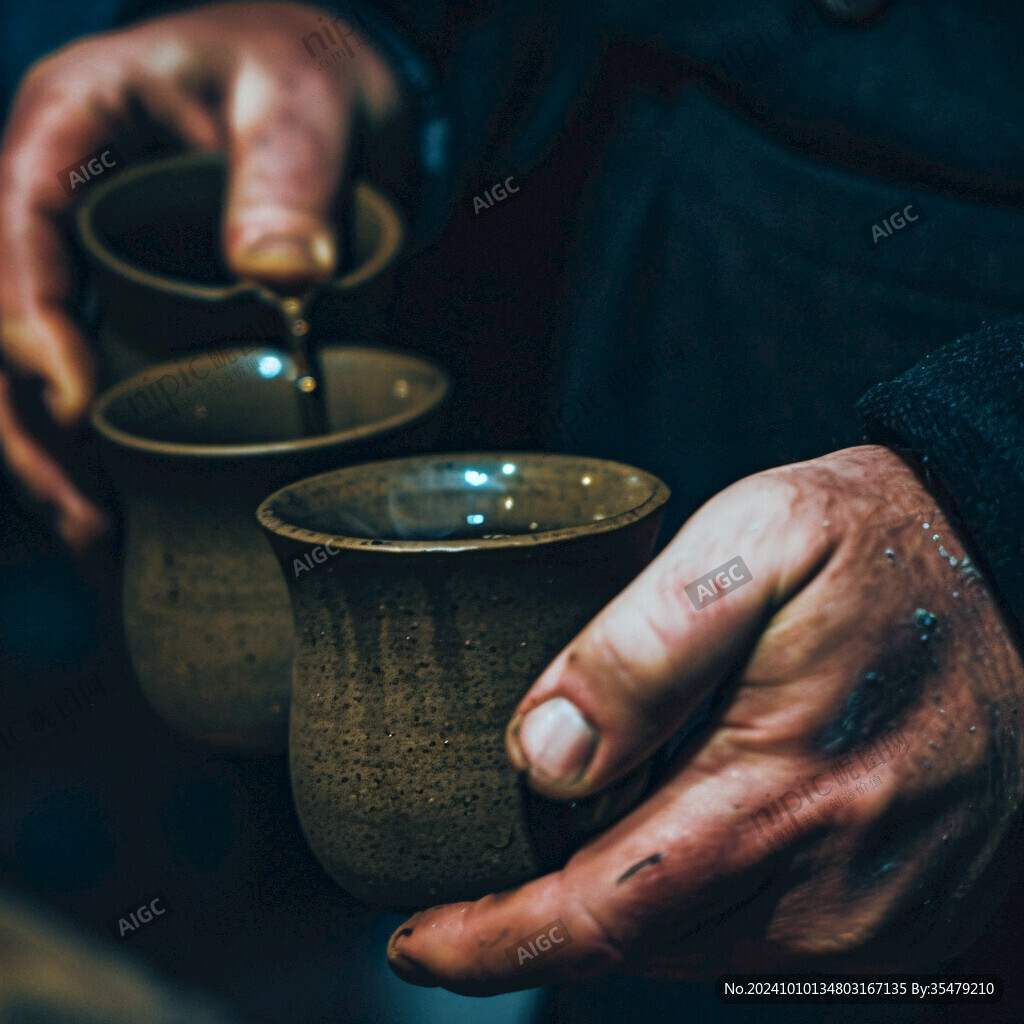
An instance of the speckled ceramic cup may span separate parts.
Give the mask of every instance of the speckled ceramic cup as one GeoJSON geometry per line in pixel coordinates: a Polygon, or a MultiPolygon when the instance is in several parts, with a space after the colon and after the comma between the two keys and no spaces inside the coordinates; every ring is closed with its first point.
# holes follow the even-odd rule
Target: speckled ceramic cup
{"type": "Polygon", "coordinates": [[[155,367],[110,389],[99,398],[91,415],[125,508],[124,619],[129,653],[143,692],[163,719],[182,733],[227,748],[269,751],[285,750],[293,642],[285,585],[253,515],[260,500],[276,487],[331,466],[430,448],[436,429],[436,414],[448,391],[448,375],[431,363],[406,353],[364,348],[329,348],[322,352],[330,432],[319,436],[302,437],[295,364],[288,354],[270,347],[211,352],[155,367]]]}
{"type": "Polygon", "coordinates": [[[566,455],[509,453],[415,457],[351,467],[299,481],[269,496],[257,510],[288,582],[297,635],[289,742],[293,788],[300,820],[312,849],[339,885],[370,905],[405,910],[450,900],[469,899],[525,881],[559,864],[570,851],[626,811],[641,795],[647,779],[644,767],[612,790],[572,806],[538,798],[507,762],[503,733],[514,706],[557,652],[648,563],[669,491],[656,477],[619,463],[566,455]]]}

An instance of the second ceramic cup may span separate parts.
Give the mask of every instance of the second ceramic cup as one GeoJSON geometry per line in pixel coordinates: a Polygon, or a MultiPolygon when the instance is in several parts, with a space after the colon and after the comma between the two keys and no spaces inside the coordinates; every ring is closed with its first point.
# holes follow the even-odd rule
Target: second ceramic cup
{"type": "Polygon", "coordinates": [[[292,781],[299,817],[311,848],[340,886],[368,904],[404,910],[450,900],[470,899],[535,877],[625,811],[642,793],[647,778],[643,768],[615,788],[572,808],[531,794],[507,761],[503,737],[509,715],[538,674],[590,619],[648,563],[669,491],[659,479],[632,467],[591,458],[543,454],[477,454],[406,458],[351,467],[296,482],[268,497],[257,511],[288,582],[297,634],[290,736],[292,781]]]}
{"type": "Polygon", "coordinates": [[[108,390],[91,413],[125,509],[124,621],[129,653],[143,692],[160,715],[177,730],[221,747],[279,752],[285,748],[293,645],[286,590],[252,514],[261,499],[278,486],[329,466],[428,448],[434,437],[437,412],[448,391],[448,375],[430,362],[408,354],[369,348],[327,348],[322,355],[330,432],[303,437],[294,363],[288,353],[255,347],[203,354],[152,368],[108,390]]]}

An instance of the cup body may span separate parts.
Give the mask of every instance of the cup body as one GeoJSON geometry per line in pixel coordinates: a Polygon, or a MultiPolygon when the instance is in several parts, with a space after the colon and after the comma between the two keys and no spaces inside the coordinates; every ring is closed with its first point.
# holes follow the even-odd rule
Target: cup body
{"type": "Polygon", "coordinates": [[[647,777],[641,769],[613,790],[571,807],[534,796],[508,763],[503,735],[513,708],[542,670],[589,620],[649,562],[668,491],[664,484],[640,470],[594,459],[518,453],[419,457],[354,467],[299,481],[264,500],[258,513],[287,579],[297,635],[289,742],[293,789],[301,825],[315,854],[341,886],[370,905],[403,910],[478,896],[516,884],[550,869],[639,798],[647,777]]]}
{"type": "MultiPolygon", "coordinates": [[[[98,309],[98,352],[102,378],[108,382],[121,380],[150,366],[190,352],[258,343],[271,344],[285,336],[285,325],[261,288],[235,279],[224,265],[220,240],[227,174],[224,154],[190,153],[142,163],[94,184],[75,212],[78,237],[91,268],[98,309]]],[[[309,311],[310,328],[324,346],[374,344],[381,329],[381,310],[387,308],[393,279],[385,272],[401,249],[404,229],[395,205],[367,181],[355,182],[341,235],[350,241],[347,262],[336,278],[324,286],[309,311]]]]}
{"type": "Polygon", "coordinates": [[[331,433],[303,438],[295,388],[296,370],[287,352],[256,347],[200,355],[153,368],[110,389],[98,401],[91,416],[124,506],[124,624],[129,653],[141,688],[156,711],[178,731],[219,746],[258,751],[282,751],[286,745],[293,641],[284,583],[252,515],[261,498],[279,486],[329,466],[428,448],[434,439],[437,412],[448,391],[448,377],[434,365],[408,354],[372,349],[326,349],[323,360],[331,433]]]}

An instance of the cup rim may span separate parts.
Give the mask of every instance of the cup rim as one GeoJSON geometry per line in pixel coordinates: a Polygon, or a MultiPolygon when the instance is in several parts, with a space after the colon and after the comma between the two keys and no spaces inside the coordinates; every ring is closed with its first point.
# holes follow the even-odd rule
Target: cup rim
{"type": "Polygon", "coordinates": [[[305,477],[278,489],[263,500],[256,510],[256,518],[266,532],[286,539],[343,550],[387,554],[426,554],[430,553],[489,552],[545,546],[603,534],[647,517],[662,508],[671,496],[670,488],[659,477],[631,465],[603,458],[563,453],[507,451],[446,452],[377,460],[344,467],[305,477]],[[457,540],[410,540],[365,538],[305,529],[285,521],[274,510],[274,505],[288,493],[326,478],[372,472],[383,466],[395,466],[474,459],[500,462],[543,458],[563,463],[611,468],[623,474],[637,477],[649,484],[647,496],[636,505],[599,521],[496,538],[461,538],[457,540]]]}
{"type": "MultiPolygon", "coordinates": [[[[150,271],[116,253],[101,240],[95,228],[96,208],[112,192],[139,179],[181,167],[192,168],[210,165],[226,165],[226,155],[221,151],[210,153],[191,152],[158,159],[135,165],[96,183],[77,206],[74,213],[79,238],[88,255],[107,270],[135,283],[169,295],[209,301],[221,301],[238,296],[255,295],[263,299],[276,297],[268,290],[255,282],[240,281],[224,285],[204,285],[150,271]]],[[[404,233],[401,217],[383,192],[363,179],[352,184],[357,201],[374,211],[381,225],[382,241],[367,261],[340,277],[332,278],[320,287],[330,290],[347,290],[363,283],[380,273],[394,258],[402,244],[404,233]]]]}
{"type": "MultiPolygon", "coordinates": [[[[90,412],[90,422],[93,429],[108,442],[120,448],[142,453],[185,458],[251,458],[270,455],[301,453],[388,435],[423,418],[440,407],[450,393],[451,381],[447,372],[438,364],[426,357],[401,350],[381,347],[340,345],[324,347],[323,353],[340,351],[370,357],[384,356],[390,361],[397,359],[429,373],[433,381],[420,401],[393,415],[343,430],[309,437],[298,437],[283,441],[230,444],[170,442],[131,433],[116,426],[107,416],[113,403],[161,374],[169,374],[200,359],[210,362],[214,356],[240,358],[253,350],[240,347],[204,350],[179,359],[153,365],[110,387],[97,398],[90,412]]],[[[283,351],[270,344],[256,347],[278,352],[283,351]]]]}

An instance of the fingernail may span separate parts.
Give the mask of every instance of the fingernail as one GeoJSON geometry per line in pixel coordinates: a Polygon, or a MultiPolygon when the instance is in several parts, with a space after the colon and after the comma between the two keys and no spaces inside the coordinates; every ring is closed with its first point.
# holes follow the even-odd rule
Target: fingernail
{"type": "Polygon", "coordinates": [[[255,277],[286,281],[305,279],[320,280],[331,276],[335,267],[335,242],[325,230],[310,236],[282,233],[264,235],[242,253],[239,261],[246,274],[255,277]]]}
{"type": "Polygon", "coordinates": [[[393,933],[389,940],[388,949],[394,949],[401,938],[412,935],[415,925],[424,915],[424,911],[419,911],[411,916],[397,929],[393,933]]]}
{"type": "Polygon", "coordinates": [[[420,912],[415,914],[402,926],[393,933],[388,943],[388,961],[392,970],[399,978],[408,983],[424,987],[438,987],[438,983],[434,979],[431,973],[413,959],[397,948],[402,939],[412,935],[414,930],[413,924],[424,915],[420,912]]]}
{"type": "Polygon", "coordinates": [[[414,961],[399,953],[393,953],[389,958],[389,965],[394,973],[402,980],[410,984],[422,987],[439,987],[439,983],[435,980],[430,972],[414,961]]]}
{"type": "Polygon", "coordinates": [[[599,735],[570,701],[562,697],[555,697],[528,712],[523,718],[518,731],[518,743],[531,768],[554,780],[567,784],[577,781],[584,773],[593,755],[599,735]]]}

